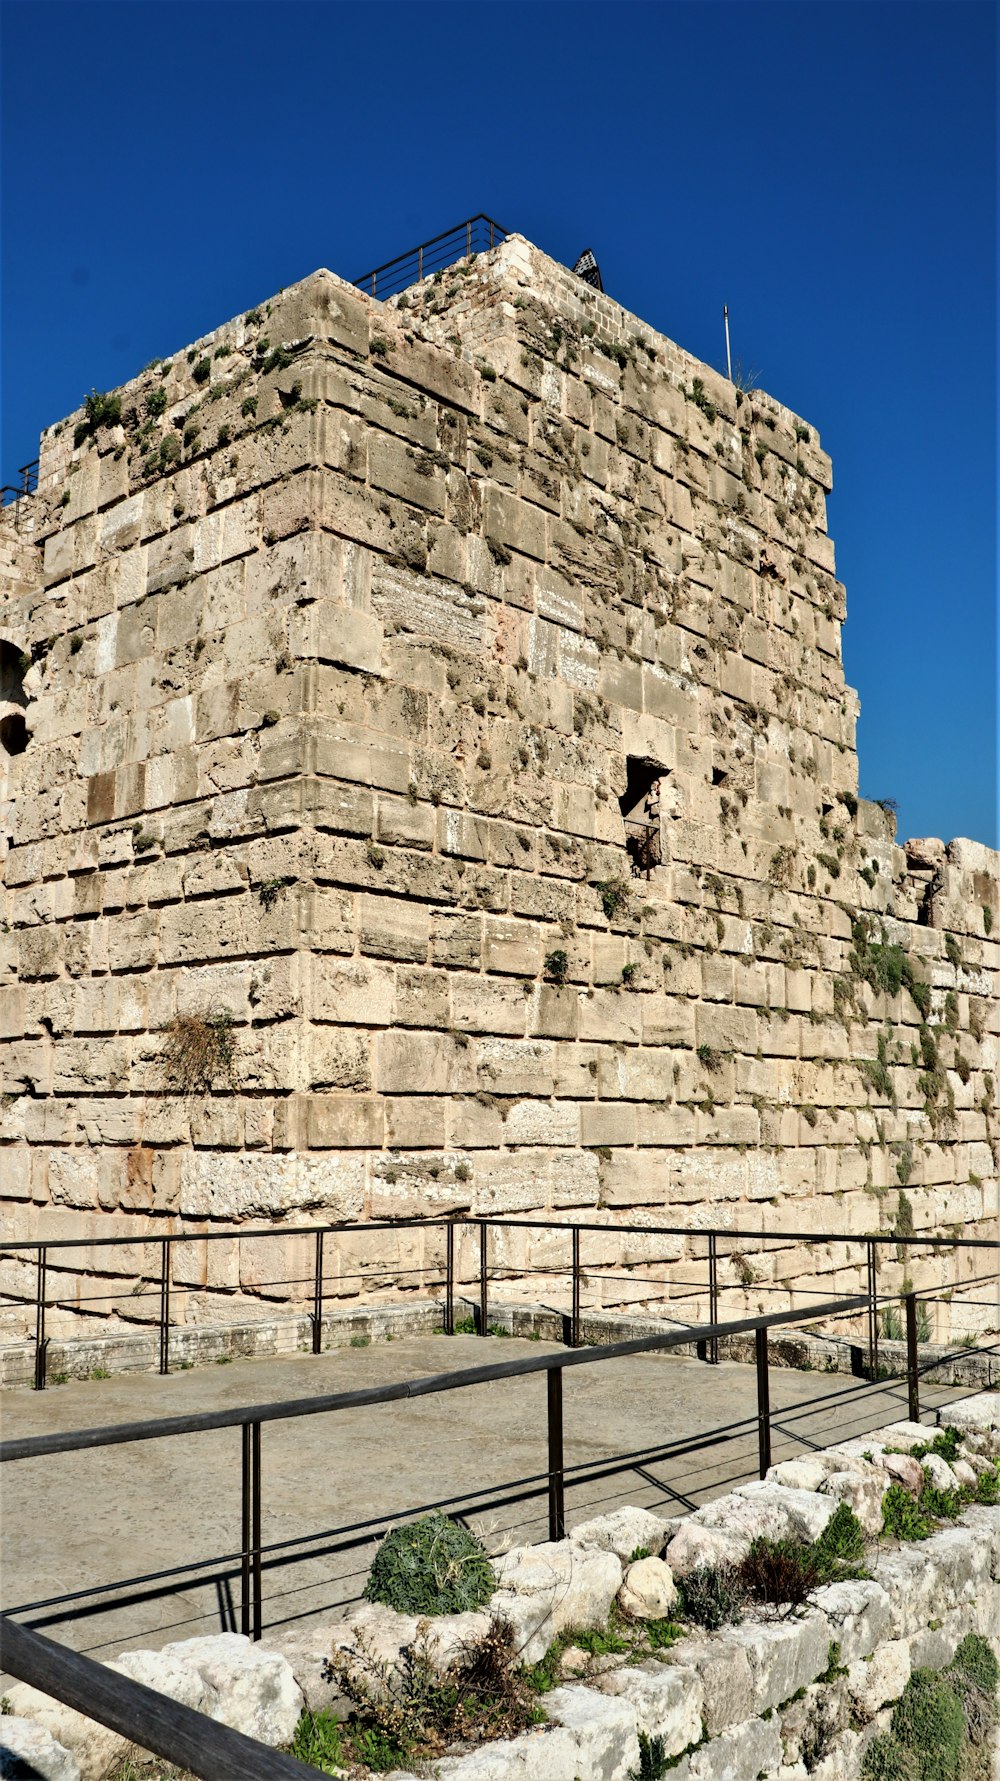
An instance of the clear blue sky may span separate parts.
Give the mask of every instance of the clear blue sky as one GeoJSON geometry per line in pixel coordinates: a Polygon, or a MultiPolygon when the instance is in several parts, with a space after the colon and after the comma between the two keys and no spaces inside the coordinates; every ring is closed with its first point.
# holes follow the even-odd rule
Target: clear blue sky
{"type": "Polygon", "coordinates": [[[341,4],[336,0],[73,0],[6,0],[3,9],[3,480],[36,452],[39,429],[75,407],[88,387],[106,388],[322,264],[348,278],[481,209],[564,261],[593,245],[612,295],[702,358],[722,364],[721,304],[730,304],[734,352],[771,393],[816,424],[835,464],[830,524],[847,593],[846,670],[861,695],[861,793],[899,800],[901,833],[997,841],[996,471],[997,400],[996,7],[974,0],[742,0],[640,0],[341,4]]]}

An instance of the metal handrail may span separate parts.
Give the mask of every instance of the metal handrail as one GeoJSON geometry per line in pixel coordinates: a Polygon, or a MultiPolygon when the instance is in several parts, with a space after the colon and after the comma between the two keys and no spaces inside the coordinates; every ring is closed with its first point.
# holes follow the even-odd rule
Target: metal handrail
{"type": "MultiPolygon", "coordinates": [[[[34,1388],[46,1389],[49,1340],[45,1318],[58,1297],[50,1298],[48,1280],[51,1252],[77,1248],[91,1249],[141,1245],[160,1248],[159,1281],[150,1281],[150,1292],[158,1291],[159,1373],[170,1373],[171,1250],[176,1244],[306,1236],[314,1240],[312,1278],[286,1283],[305,1285],[311,1299],[312,1353],[321,1353],[324,1300],[326,1296],[324,1245],[327,1238],[389,1230],[418,1229],[443,1231],[446,1240],[444,1324],[445,1333],[454,1334],[456,1285],[455,1230],[479,1231],[477,1334],[488,1335],[488,1237],[492,1228],[566,1233],[571,1239],[572,1310],[568,1321],[570,1346],[579,1345],[581,1328],[581,1286],[585,1271],[581,1256],[581,1235],[586,1233],[703,1238],[707,1244],[707,1290],[711,1321],[717,1320],[721,1291],[718,1274],[719,1242],[800,1243],[802,1232],[735,1229],[704,1231],[685,1226],[613,1225],[591,1221],[532,1220],[527,1218],[467,1216],[435,1219],[411,1218],[276,1227],[85,1238],[23,1239],[0,1243],[0,1255],[27,1253],[35,1256],[34,1388]]],[[[866,1277],[868,1367],[878,1375],[880,1335],[877,1309],[880,1296],[878,1292],[879,1248],[888,1244],[899,1249],[996,1250],[995,1238],[943,1238],[940,1233],[901,1235],[882,1233],[854,1236],[829,1231],[810,1233],[810,1241],[861,1246],[866,1277]]],[[[713,1338],[706,1357],[718,1361],[718,1341],[713,1338]]],[[[804,1322],[813,1314],[804,1308],[795,1314],[804,1322]]],[[[934,1296],[926,1287],[921,1296],[934,1296]]]]}
{"type": "Polygon", "coordinates": [[[488,251],[506,239],[509,232],[483,213],[477,214],[351,281],[358,287],[366,291],[373,297],[386,297],[397,294],[433,272],[440,271],[480,251],[488,251]]]}
{"type": "MultiPolygon", "coordinates": [[[[459,1390],[516,1377],[545,1374],[548,1460],[546,1471],[549,1539],[557,1542],[566,1536],[565,1490],[568,1471],[564,1455],[563,1374],[568,1367],[601,1365],[620,1359],[697,1344],[707,1350],[722,1339],[753,1333],[755,1346],[759,1477],[764,1478],[771,1465],[771,1423],[768,1352],[768,1331],[803,1319],[799,1310],[706,1324],[599,1347],[589,1347],[518,1359],[304,1399],[286,1400],[9,1440],[0,1444],[0,1464],[235,1427],[241,1430],[241,1483],[240,1614],[242,1631],[260,1641],[263,1625],[263,1566],[261,1437],[263,1424],[356,1409],[459,1390]]],[[[859,1294],[843,1296],[811,1309],[806,1320],[847,1313],[866,1306],[867,1297],[859,1294]]],[[[916,1318],[907,1315],[911,1413],[920,1414],[916,1390],[916,1318]]]]}
{"type": "Polygon", "coordinates": [[[315,1769],[153,1689],[0,1615],[0,1668],[126,1738],[131,1743],[212,1781],[315,1781],[315,1769]]]}
{"type": "Polygon", "coordinates": [[[13,521],[15,530],[20,530],[21,513],[21,502],[36,492],[38,484],[39,460],[36,459],[21,467],[18,473],[21,479],[19,485],[0,485],[0,511],[13,510],[13,521]]]}
{"type": "MultiPolygon", "coordinates": [[[[246,1428],[255,1424],[347,1410],[441,1393],[517,1376],[558,1372],[570,1367],[604,1364],[617,1359],[777,1328],[804,1318],[798,1308],[779,1313],[682,1328],[602,1346],[584,1347],[449,1371],[381,1385],[299,1399],[278,1401],[80,1429],[64,1430],[0,1441],[0,1463],[232,1427],[246,1428]]],[[[857,1310],[868,1305],[865,1293],[834,1298],[808,1310],[807,1321],[857,1310]]]]}
{"type": "Polygon", "coordinates": [[[905,1235],[889,1232],[853,1234],[840,1231],[765,1230],[760,1228],[728,1227],[716,1231],[688,1225],[611,1224],[584,1220],[539,1220],[478,1214],[469,1216],[430,1218],[411,1217],[258,1228],[237,1226],[221,1230],[134,1234],[96,1237],[0,1240],[0,1255],[12,1251],[120,1246],[132,1247],[160,1243],[245,1240],[325,1234],[366,1234],[377,1230],[471,1228],[484,1223],[491,1227],[596,1232],[605,1234],[686,1236],[692,1238],[720,1237],[729,1240],[820,1244],[829,1243],[862,1244],[870,1241],[893,1246],[937,1246],[949,1249],[996,1249],[997,1238],[952,1238],[939,1232],[905,1235]]]}
{"type": "MultiPolygon", "coordinates": [[[[169,1373],[171,1326],[171,1249],[177,1243],[219,1243],[225,1241],[312,1236],[315,1251],[311,1278],[290,1283],[306,1285],[311,1298],[312,1353],[323,1353],[324,1243],[329,1236],[412,1229],[442,1231],[446,1237],[446,1271],[444,1281],[444,1332],[455,1335],[455,1231],[478,1231],[480,1258],[476,1328],[481,1337],[488,1335],[488,1235],[491,1230],[566,1231],[572,1241],[572,1310],[565,1322],[570,1347],[581,1342],[581,1283],[586,1276],[581,1257],[581,1233],[618,1231],[631,1236],[676,1236],[705,1239],[708,1244],[708,1319],[716,1323],[722,1289],[718,1280],[718,1240],[800,1244],[802,1231],[694,1231],[685,1225],[610,1225],[588,1220],[566,1224],[557,1220],[467,1216],[467,1207],[446,1218],[387,1218],[366,1224],[291,1225],[258,1231],[181,1231],[101,1238],[24,1238],[0,1244],[0,1256],[28,1251],[36,1255],[36,1329],[34,1333],[34,1389],[45,1392],[50,1338],[46,1332],[46,1314],[60,1298],[49,1298],[48,1277],[51,1250],[160,1245],[159,1283],[150,1282],[150,1292],[159,1290],[159,1375],[169,1373]]],[[[996,1238],[944,1238],[937,1232],[899,1236],[893,1232],[873,1232],[867,1236],[848,1236],[838,1231],[810,1232],[814,1242],[862,1246],[866,1277],[868,1372],[879,1378],[879,1299],[899,1295],[879,1295],[879,1247],[887,1244],[906,1250],[944,1247],[948,1250],[996,1250],[996,1238]]],[[[703,1359],[718,1363],[718,1338],[712,1338],[703,1359]]],[[[811,1313],[804,1307],[796,1316],[806,1323],[811,1313]]],[[[934,1297],[934,1289],[923,1288],[922,1297],[934,1297]]]]}
{"type": "MultiPolygon", "coordinates": [[[[16,485],[0,485],[0,498],[10,496],[13,502],[32,494],[37,490],[40,459],[36,459],[19,468],[20,483],[16,485]]],[[[4,499],[3,505],[11,504],[4,499]]]]}

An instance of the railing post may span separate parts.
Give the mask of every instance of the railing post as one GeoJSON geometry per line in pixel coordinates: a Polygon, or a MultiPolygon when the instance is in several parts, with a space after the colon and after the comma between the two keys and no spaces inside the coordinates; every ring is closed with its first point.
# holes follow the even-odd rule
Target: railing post
{"type": "Polygon", "coordinates": [[[548,1478],[549,1540],[554,1542],[565,1538],[562,1375],[562,1367],[552,1367],[547,1373],[548,1478]]]}
{"type": "Polygon", "coordinates": [[[423,246],[421,245],[418,249],[418,282],[422,280],[423,276],[423,246]]]}
{"type": "Polygon", "coordinates": [[[323,1270],[324,1260],[323,1253],[325,1233],[322,1228],[316,1231],[315,1242],[314,1283],[314,1301],[312,1317],[312,1352],[317,1355],[321,1353],[323,1285],[323,1270]]]}
{"type": "Polygon", "coordinates": [[[768,1338],[766,1328],[758,1327],[755,1333],[759,1452],[759,1476],[763,1480],[771,1464],[771,1448],[768,1361],[768,1338]]]}
{"type": "Polygon", "coordinates": [[[454,1335],[454,1222],[449,1219],[446,1228],[446,1288],[444,1322],[444,1332],[448,1335],[454,1335]]]}
{"type": "Polygon", "coordinates": [[[479,1292],[479,1336],[487,1336],[488,1297],[487,1278],[487,1242],[488,1230],[486,1221],[480,1221],[480,1265],[479,1292]]]}
{"type": "Polygon", "coordinates": [[[490,219],[489,226],[489,246],[492,251],[495,244],[494,237],[494,224],[492,219],[490,219]]]}
{"type": "Polygon", "coordinates": [[[920,1421],[916,1295],[911,1290],[904,1297],[905,1309],[907,1354],[908,1405],[908,1416],[910,1421],[915,1423],[920,1421]]]}
{"type": "Polygon", "coordinates": [[[571,1327],[571,1346],[577,1348],[580,1344],[580,1231],[578,1226],[574,1226],[572,1232],[572,1304],[571,1327]]]}
{"type": "Polygon", "coordinates": [[[159,1333],[159,1375],[169,1375],[169,1306],[170,1284],[170,1238],[162,1238],[161,1243],[159,1333]]]}
{"type": "MultiPolygon", "coordinates": [[[[709,1300],[709,1322],[714,1325],[718,1322],[717,1240],[715,1232],[710,1232],[708,1238],[709,1300]]],[[[713,1336],[708,1343],[707,1361],[711,1364],[719,1364],[719,1342],[717,1336],[713,1336]]]]}
{"type": "Polygon", "coordinates": [[[261,1536],[261,1426],[258,1421],[242,1425],[241,1432],[241,1632],[258,1642],[262,1635],[261,1536]]]}
{"type": "Polygon", "coordinates": [[[466,223],[466,257],[470,257],[472,252],[472,224],[471,220],[466,223]]]}
{"type": "Polygon", "coordinates": [[[253,1550],[253,1639],[258,1642],[262,1636],[261,1522],[261,1426],[259,1422],[251,1424],[251,1434],[253,1485],[253,1512],[251,1529],[253,1550]]]}
{"type": "Polygon", "coordinates": [[[36,1329],[34,1383],[36,1392],[46,1389],[46,1353],[48,1341],[45,1331],[47,1271],[47,1249],[43,1246],[38,1250],[36,1281],[36,1329]]]}
{"type": "Polygon", "coordinates": [[[879,1364],[878,1345],[877,1272],[875,1239],[869,1238],[867,1242],[868,1307],[869,1335],[868,1339],[869,1357],[869,1374],[872,1381],[877,1381],[879,1364]]]}
{"type": "Polygon", "coordinates": [[[251,1621],[250,1586],[250,1558],[252,1513],[251,1490],[251,1441],[249,1423],[241,1426],[241,1558],[240,1629],[243,1636],[249,1636],[251,1621]]]}

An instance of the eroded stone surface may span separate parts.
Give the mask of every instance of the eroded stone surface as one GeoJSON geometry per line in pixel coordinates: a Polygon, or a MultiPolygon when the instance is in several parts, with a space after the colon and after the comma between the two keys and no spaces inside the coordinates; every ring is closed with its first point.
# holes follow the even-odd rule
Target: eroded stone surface
{"type": "Polygon", "coordinates": [[[27,1777],[36,1777],[38,1781],[81,1781],[81,1770],[74,1754],[66,1748],[40,1723],[34,1719],[6,1713],[0,1720],[0,1776],[9,1777],[11,1781],[27,1781],[27,1777]]]}
{"type": "Polygon", "coordinates": [[[630,1617],[645,1620],[656,1620],[668,1617],[677,1600],[677,1591],[671,1571],[663,1560],[651,1557],[636,1561],[627,1567],[618,1596],[619,1605],[624,1613],[630,1617]]]}
{"type": "MultiPolygon", "coordinates": [[[[129,381],[116,427],[91,427],[82,412],[42,436],[38,492],[0,520],[0,718],[25,722],[31,741],[0,756],[4,890],[0,950],[5,1228],[14,1239],[165,1232],[179,1218],[251,1227],[446,1211],[600,1214],[607,1228],[586,1237],[587,1295],[596,1306],[665,1305],[667,1269],[706,1283],[703,1241],[637,1229],[666,1223],[799,1230],[799,1245],[720,1255],[720,1310],[750,1311],[760,1278],[776,1311],[798,1292],[863,1286],[873,1138],[879,1103],[867,1070],[882,1035],[909,1163],[905,1202],[885,1208],[920,1229],[989,1231],[998,1181],[985,1112],[995,1068],[1000,858],[969,840],[898,847],[887,811],[857,796],[856,697],[843,678],[844,600],[825,514],[832,469],[813,429],[762,391],[744,392],[517,237],[439,280],[382,304],[322,270],[129,381]],[[190,1094],[164,1028],[224,1014],[233,1049],[190,1094]],[[867,945],[900,944],[931,1002],[882,993],[860,965],[855,927],[867,945]],[[956,1113],[945,1121],[908,1062],[927,1014],[956,1113]],[[633,861],[639,821],[661,863],[633,861]],[[833,1225],[844,1245],[813,1241],[833,1225]]],[[[171,1307],[178,1326],[274,1317],[273,1281],[289,1311],[308,1311],[309,1237],[174,1248],[171,1307]]],[[[401,1226],[351,1258],[328,1248],[345,1295],[397,1292],[429,1265],[422,1233],[401,1226]]],[[[109,1336],[138,1329],[158,1265],[155,1243],[116,1256],[120,1291],[103,1298],[109,1336]]],[[[542,1231],[505,1235],[519,1291],[566,1267],[542,1231]]],[[[944,1258],[902,1259],[886,1244],[879,1291],[940,1281],[944,1258]]],[[[990,1317],[942,1294],[935,1301],[936,1337],[990,1317]]],[[[31,1324],[30,1268],[4,1261],[3,1296],[31,1324]]],[[[53,1347],[82,1328],[68,1298],[50,1324],[53,1347]]],[[[876,1190],[899,1196],[898,1160],[883,1152],[876,1190]]]]}

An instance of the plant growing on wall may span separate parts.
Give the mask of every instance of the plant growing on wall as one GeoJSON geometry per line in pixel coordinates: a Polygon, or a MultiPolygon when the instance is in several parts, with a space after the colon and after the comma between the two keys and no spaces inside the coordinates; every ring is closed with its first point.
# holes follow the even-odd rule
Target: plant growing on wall
{"type": "Polygon", "coordinates": [[[164,1041],[161,1057],[166,1085],[175,1092],[187,1095],[209,1092],[215,1086],[234,1088],[236,1048],[233,1026],[233,1016],[228,1009],[207,1012],[176,1015],[163,1029],[164,1041]]]}
{"type": "Polygon", "coordinates": [[[84,419],[77,424],[74,433],[74,446],[78,447],[87,438],[97,432],[100,428],[119,424],[121,420],[121,398],[119,394],[99,392],[94,389],[84,400],[84,419]]]}
{"type": "Polygon", "coordinates": [[[545,960],[545,975],[548,981],[558,984],[565,984],[567,976],[569,961],[567,952],[563,949],[557,949],[547,954],[545,960]]]}
{"type": "Polygon", "coordinates": [[[444,1514],[437,1513],[392,1530],[377,1550],[363,1594],[366,1600],[382,1603],[404,1613],[433,1614],[466,1612],[482,1607],[496,1589],[496,1577],[480,1540],[444,1514]]]}

